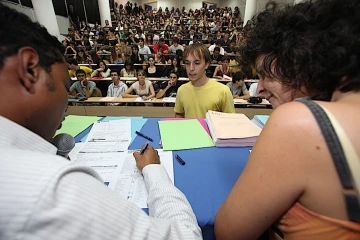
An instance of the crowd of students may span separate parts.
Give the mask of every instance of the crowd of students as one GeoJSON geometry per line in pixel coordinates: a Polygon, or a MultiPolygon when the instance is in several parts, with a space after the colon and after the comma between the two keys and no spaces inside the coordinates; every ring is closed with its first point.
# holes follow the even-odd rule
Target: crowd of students
{"type": "MultiPolygon", "coordinates": [[[[83,21],[78,27],[76,23],[69,28],[69,33],[63,43],[66,48],[65,54],[68,58],[70,76],[75,77],[75,70],[81,68],[92,77],[110,77],[110,69],[118,69],[121,77],[137,77],[140,70],[144,70],[146,77],[169,77],[171,72],[176,73],[177,77],[189,77],[184,65],[184,47],[196,43],[203,43],[210,52],[211,63],[220,65],[206,68],[206,75],[210,77],[221,78],[225,75],[231,78],[234,71],[229,64],[237,65],[236,69],[245,69],[251,67],[243,65],[239,67],[240,58],[239,47],[244,38],[241,18],[237,6],[233,11],[230,7],[211,9],[204,8],[192,10],[167,9],[145,10],[128,2],[125,6],[114,4],[112,18],[113,24],[112,28],[107,20],[104,27],[96,23],[93,27],[83,21]],[[91,72],[91,66],[76,66],[88,63],[97,63],[95,71],[91,72]],[[108,67],[109,63],[118,65],[108,67]],[[144,64],[137,66],[133,64],[144,64]],[[77,64],[73,59],[77,60],[77,64]]],[[[245,99],[250,96],[240,88],[233,91],[234,98],[246,95],[245,99]]],[[[155,92],[162,90],[166,82],[153,82],[155,92]]],[[[243,79],[255,77],[252,71],[242,71],[243,79]]],[[[130,88],[134,81],[127,81],[126,83],[130,88]]],[[[231,89],[235,89],[235,85],[231,85],[231,89]]]]}

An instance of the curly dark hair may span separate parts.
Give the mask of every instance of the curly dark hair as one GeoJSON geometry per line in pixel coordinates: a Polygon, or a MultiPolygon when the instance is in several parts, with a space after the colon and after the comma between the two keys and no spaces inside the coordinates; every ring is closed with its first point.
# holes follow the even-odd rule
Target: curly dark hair
{"type": "Polygon", "coordinates": [[[31,47],[36,50],[39,56],[39,65],[44,68],[46,72],[50,73],[51,67],[54,63],[63,63],[64,59],[63,55],[64,49],[63,45],[59,42],[57,38],[48,33],[45,27],[31,21],[27,16],[7,7],[0,3],[0,23],[1,27],[0,32],[0,69],[2,69],[6,58],[15,54],[21,48],[27,46],[31,47]]]}
{"type": "Polygon", "coordinates": [[[246,33],[247,39],[242,49],[243,61],[253,64],[259,57],[263,57],[261,62],[257,67],[258,75],[277,78],[284,84],[296,90],[306,89],[313,99],[324,100],[330,100],[333,92],[338,88],[341,92],[360,91],[360,1],[354,0],[319,0],[305,2],[292,6],[288,6],[283,9],[274,11],[265,11],[259,14],[252,19],[246,33]]]}

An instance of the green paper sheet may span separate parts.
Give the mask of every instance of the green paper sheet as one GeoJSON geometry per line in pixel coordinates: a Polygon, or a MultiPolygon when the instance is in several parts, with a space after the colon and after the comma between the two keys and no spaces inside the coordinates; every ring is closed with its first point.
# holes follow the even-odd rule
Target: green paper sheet
{"type": "Polygon", "coordinates": [[[102,118],[101,117],[87,116],[68,115],[70,116],[66,116],[65,120],[62,122],[62,126],[58,131],[57,129],[56,135],[62,133],[67,133],[74,137],[80,133],[92,124],[102,118]]]}
{"type": "Polygon", "coordinates": [[[211,138],[201,125],[197,119],[192,120],[170,121],[159,121],[159,127],[163,149],[164,151],[177,150],[191,149],[209,147],[213,147],[214,145],[213,141],[211,138]]]}

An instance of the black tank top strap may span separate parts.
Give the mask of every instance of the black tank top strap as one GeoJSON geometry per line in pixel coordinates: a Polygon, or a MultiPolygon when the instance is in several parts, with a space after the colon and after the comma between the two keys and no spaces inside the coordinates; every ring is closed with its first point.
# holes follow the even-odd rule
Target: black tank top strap
{"type": "Polygon", "coordinates": [[[307,98],[300,98],[295,101],[301,102],[307,106],[313,114],[324,137],[331,155],[342,185],[344,189],[344,194],[348,216],[350,221],[360,223],[360,210],[359,197],[356,193],[352,175],[342,146],[339,138],[328,116],[322,107],[315,102],[307,98]]]}

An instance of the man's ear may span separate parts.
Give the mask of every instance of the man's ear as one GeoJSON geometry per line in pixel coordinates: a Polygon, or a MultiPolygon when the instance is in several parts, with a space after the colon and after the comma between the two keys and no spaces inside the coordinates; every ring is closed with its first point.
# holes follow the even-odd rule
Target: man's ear
{"type": "Polygon", "coordinates": [[[208,62],[207,64],[206,62],[206,66],[205,69],[207,70],[211,63],[212,62],[208,62]]]}
{"type": "Polygon", "coordinates": [[[18,69],[19,79],[26,90],[32,94],[33,92],[34,94],[34,83],[36,83],[39,77],[40,73],[39,60],[39,56],[36,50],[30,47],[24,47],[19,49],[17,54],[18,58],[19,65],[18,69]]]}

